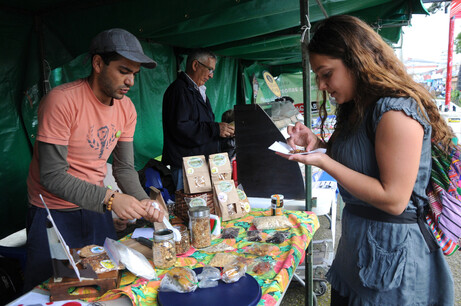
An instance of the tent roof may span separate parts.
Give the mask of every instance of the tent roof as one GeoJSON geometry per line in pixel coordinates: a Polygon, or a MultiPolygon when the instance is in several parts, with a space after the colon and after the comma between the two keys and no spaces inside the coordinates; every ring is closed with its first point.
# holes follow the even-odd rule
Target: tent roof
{"type": "MultiPolygon", "coordinates": [[[[119,0],[79,0],[34,0],[10,1],[0,0],[0,9],[1,23],[15,21],[24,31],[38,29],[43,25],[43,40],[45,47],[45,57],[52,67],[56,67],[85,52],[92,37],[99,32],[108,28],[121,27],[126,29],[143,39],[181,48],[208,47],[220,55],[275,64],[301,63],[301,56],[299,40],[301,32],[300,23],[299,0],[202,0],[188,1],[180,0],[162,1],[140,0],[135,1],[119,0]]],[[[321,2],[328,15],[349,14],[357,16],[372,24],[384,38],[391,42],[398,42],[402,25],[407,25],[413,13],[427,13],[419,0],[323,0],[321,2]]],[[[325,17],[316,1],[310,1],[309,7],[311,24],[325,17]]]]}

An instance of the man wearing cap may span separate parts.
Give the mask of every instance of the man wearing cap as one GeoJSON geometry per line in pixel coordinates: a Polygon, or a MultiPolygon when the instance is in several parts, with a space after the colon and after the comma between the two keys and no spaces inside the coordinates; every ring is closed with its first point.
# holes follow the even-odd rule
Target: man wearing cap
{"type": "Polygon", "coordinates": [[[48,245],[46,211],[43,202],[47,205],[57,227],[70,248],[80,248],[91,244],[102,245],[107,237],[117,239],[112,219],[112,210],[122,219],[144,218],[150,221],[160,221],[163,217],[163,213],[153,207],[151,202],[140,184],[137,172],[134,168],[133,141],[137,115],[133,104],[126,94],[134,84],[135,75],[140,71],[140,67],[154,68],[157,63],[144,54],[140,43],[134,35],[122,29],[111,29],[100,33],[93,39],[90,48],[92,71],[89,77],[59,86],[50,91],[41,101],[38,112],[38,126],[37,139],[27,181],[29,205],[27,220],[27,259],[24,290],[28,291],[52,275],[51,255],[48,245]],[[119,186],[123,193],[117,193],[104,187],[103,180],[106,174],[106,162],[113,152],[113,173],[119,186]]]}
{"type": "Polygon", "coordinates": [[[204,49],[195,49],[189,55],[186,62],[186,71],[179,74],[177,78],[167,89],[164,95],[162,114],[163,121],[164,143],[162,158],[162,163],[169,165],[172,171],[173,179],[177,190],[183,189],[182,168],[182,158],[186,156],[208,155],[220,152],[220,137],[232,137],[234,133],[234,127],[225,122],[217,123],[208,98],[205,93],[206,89],[205,84],[214,74],[216,63],[216,56],[211,51],[204,49]]]}

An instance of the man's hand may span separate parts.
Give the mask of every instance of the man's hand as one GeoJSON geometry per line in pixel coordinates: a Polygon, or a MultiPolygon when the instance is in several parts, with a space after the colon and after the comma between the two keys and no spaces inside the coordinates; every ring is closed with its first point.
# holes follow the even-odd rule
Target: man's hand
{"type": "Polygon", "coordinates": [[[142,205],[144,206],[147,213],[147,216],[144,218],[151,222],[163,222],[163,218],[165,214],[165,213],[160,205],[159,204],[157,209],[153,204],[154,201],[150,199],[143,199],[145,200],[141,200],[142,205]]]}
{"type": "Polygon", "coordinates": [[[117,215],[121,219],[125,219],[129,220],[134,219],[139,219],[148,215],[142,203],[132,196],[125,194],[119,193],[115,193],[112,203],[112,209],[117,215]]]}
{"type": "Polygon", "coordinates": [[[219,123],[220,131],[220,137],[226,138],[233,137],[234,135],[235,130],[234,126],[227,123],[221,122],[219,123]]]}

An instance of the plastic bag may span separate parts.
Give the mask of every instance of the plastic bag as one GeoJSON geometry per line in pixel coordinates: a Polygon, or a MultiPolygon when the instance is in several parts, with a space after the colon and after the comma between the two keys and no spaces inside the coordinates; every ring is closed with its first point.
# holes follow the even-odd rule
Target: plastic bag
{"type": "Polygon", "coordinates": [[[198,281],[196,274],[192,269],[184,267],[174,267],[166,273],[160,284],[159,291],[170,292],[176,292],[181,293],[194,292],[197,288],[198,281]]]}
{"type": "Polygon", "coordinates": [[[245,275],[247,269],[247,265],[244,263],[237,261],[233,261],[233,262],[229,264],[223,268],[222,276],[222,280],[226,283],[232,283],[236,282],[242,277],[245,275]]]}
{"type": "Polygon", "coordinates": [[[266,239],[266,242],[271,243],[279,244],[282,243],[289,237],[290,233],[289,231],[282,231],[274,233],[272,236],[271,236],[266,239]]]}
{"type": "Polygon", "coordinates": [[[273,269],[275,265],[275,261],[271,260],[260,259],[258,258],[249,266],[248,270],[252,272],[254,274],[259,276],[267,273],[273,269]]]}
{"type": "Polygon", "coordinates": [[[198,285],[199,288],[210,288],[218,286],[218,282],[221,278],[221,272],[218,268],[210,266],[205,266],[202,271],[197,277],[200,281],[198,285]]]}
{"type": "Polygon", "coordinates": [[[254,219],[253,222],[256,227],[258,230],[279,229],[286,228],[290,228],[293,226],[286,216],[269,216],[267,217],[259,217],[254,219]]]}
{"type": "Polygon", "coordinates": [[[235,239],[239,234],[239,228],[235,227],[231,227],[229,228],[224,228],[222,232],[221,237],[223,239],[235,239]]]}
{"type": "Polygon", "coordinates": [[[247,231],[247,240],[249,241],[258,242],[262,240],[261,231],[257,230],[251,230],[247,231]]]}
{"type": "Polygon", "coordinates": [[[116,264],[123,263],[128,270],[137,276],[150,280],[157,278],[157,274],[152,266],[143,254],[125,245],[120,242],[113,240],[107,237],[104,244],[106,251],[110,257],[116,264]]]}
{"type": "Polygon", "coordinates": [[[245,251],[248,253],[253,254],[259,256],[263,256],[270,255],[275,252],[279,252],[280,250],[281,249],[277,246],[270,244],[266,244],[260,243],[262,244],[254,244],[248,247],[245,251]]]}

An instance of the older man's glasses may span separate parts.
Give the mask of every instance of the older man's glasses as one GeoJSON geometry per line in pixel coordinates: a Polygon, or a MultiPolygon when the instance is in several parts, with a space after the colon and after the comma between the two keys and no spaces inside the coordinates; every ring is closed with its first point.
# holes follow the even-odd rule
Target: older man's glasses
{"type": "Polygon", "coordinates": [[[215,69],[212,68],[204,64],[197,60],[198,63],[204,67],[208,69],[209,73],[210,74],[214,74],[215,69]]]}

